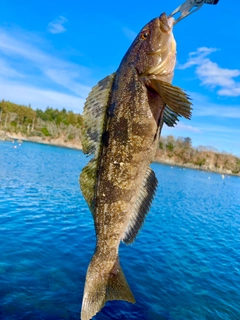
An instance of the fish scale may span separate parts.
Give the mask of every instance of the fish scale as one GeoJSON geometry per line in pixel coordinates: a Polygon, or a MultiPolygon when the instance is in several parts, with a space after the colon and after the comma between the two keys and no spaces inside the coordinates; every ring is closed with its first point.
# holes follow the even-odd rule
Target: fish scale
{"type": "Polygon", "coordinates": [[[94,154],[93,158],[83,170],[80,177],[81,190],[88,204],[93,216],[97,241],[95,251],[88,268],[85,284],[81,315],[81,320],[89,320],[101,309],[108,300],[123,300],[134,303],[135,299],[126,280],[120,265],[118,253],[120,241],[130,244],[135,240],[143,224],[152,202],[157,186],[157,180],[150,166],[155,156],[163,123],[165,118],[167,124],[174,125],[180,115],[190,119],[191,111],[191,103],[184,91],[177,87],[171,85],[176,59],[176,43],[172,34],[173,18],[167,18],[166,13],[148,23],[141,31],[125,55],[117,71],[100,82],[90,93],[86,101],[83,114],[83,150],[88,154],[94,154]]]}

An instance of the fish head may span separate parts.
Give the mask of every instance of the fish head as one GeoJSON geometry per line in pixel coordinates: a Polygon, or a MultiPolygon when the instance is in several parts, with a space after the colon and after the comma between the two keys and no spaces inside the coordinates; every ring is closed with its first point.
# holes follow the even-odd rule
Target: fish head
{"type": "Polygon", "coordinates": [[[171,82],[176,61],[176,43],[172,32],[174,20],[172,17],[168,18],[166,14],[162,13],[160,16],[152,20],[141,30],[129,50],[128,58],[130,63],[133,64],[140,77],[156,76],[158,78],[166,81],[171,82]]]}

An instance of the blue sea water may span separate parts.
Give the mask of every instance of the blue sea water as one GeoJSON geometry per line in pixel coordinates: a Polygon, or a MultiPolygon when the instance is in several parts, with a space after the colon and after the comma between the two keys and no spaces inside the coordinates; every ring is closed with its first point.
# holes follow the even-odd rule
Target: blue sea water
{"type": "MultiPolygon", "coordinates": [[[[109,302],[94,319],[99,320],[115,319],[170,320],[240,320],[240,178],[231,176],[224,179],[218,174],[156,164],[152,165],[159,181],[159,187],[151,209],[143,228],[134,244],[130,246],[120,245],[120,261],[127,279],[136,299],[136,305],[117,301],[109,302]]],[[[79,173],[88,160],[80,151],[32,143],[14,144],[10,142],[0,142],[0,320],[17,320],[52,320],[79,319],[86,271],[94,249],[95,241],[92,217],[80,192],[78,183],[79,173]]]]}

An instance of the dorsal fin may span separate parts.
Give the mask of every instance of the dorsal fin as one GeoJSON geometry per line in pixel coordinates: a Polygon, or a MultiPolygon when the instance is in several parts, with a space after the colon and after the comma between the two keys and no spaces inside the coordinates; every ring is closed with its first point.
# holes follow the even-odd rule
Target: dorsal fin
{"type": "Polygon", "coordinates": [[[190,120],[191,114],[192,107],[191,107],[192,103],[188,100],[190,100],[189,96],[181,89],[167,82],[156,79],[151,79],[150,81],[151,85],[159,94],[167,106],[165,107],[164,114],[164,121],[167,125],[172,126],[178,121],[178,116],[182,116],[190,120]]]}
{"type": "Polygon", "coordinates": [[[82,140],[83,152],[89,154],[94,154],[94,158],[85,166],[81,173],[79,181],[82,193],[94,217],[95,213],[95,189],[97,177],[98,157],[99,152],[101,145],[102,136],[105,129],[106,121],[106,111],[110,100],[113,83],[115,77],[115,73],[105,78],[98,83],[92,90],[89,94],[84,106],[83,117],[82,140]]]}
{"type": "Polygon", "coordinates": [[[157,180],[154,172],[150,167],[147,171],[141,187],[139,196],[135,204],[132,215],[131,215],[129,223],[123,237],[123,242],[127,244],[131,244],[133,242],[137,235],[143,223],[148,212],[153,198],[157,187],[157,180]]]}
{"type": "Polygon", "coordinates": [[[93,154],[93,153],[97,156],[101,142],[101,139],[104,128],[106,113],[107,108],[110,100],[113,83],[115,76],[115,72],[102,80],[92,89],[87,98],[84,106],[83,117],[82,138],[82,142],[83,152],[87,154],[93,154]]]}

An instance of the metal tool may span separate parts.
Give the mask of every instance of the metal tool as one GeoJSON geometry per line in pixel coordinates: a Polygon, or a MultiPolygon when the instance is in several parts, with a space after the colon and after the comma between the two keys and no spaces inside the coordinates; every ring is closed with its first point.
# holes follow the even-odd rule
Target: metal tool
{"type": "Polygon", "coordinates": [[[174,25],[187,16],[195,12],[201,8],[205,3],[208,4],[216,4],[220,1],[218,0],[186,0],[186,1],[171,13],[169,17],[171,17],[179,12],[181,13],[181,16],[177,19],[174,21],[174,25]]]}

